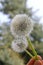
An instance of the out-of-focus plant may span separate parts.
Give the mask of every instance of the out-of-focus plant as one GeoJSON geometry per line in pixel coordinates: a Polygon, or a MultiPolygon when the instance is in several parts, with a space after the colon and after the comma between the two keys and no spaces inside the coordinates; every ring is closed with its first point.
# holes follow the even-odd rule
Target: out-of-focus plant
{"type": "Polygon", "coordinates": [[[3,7],[4,8],[0,9],[0,11],[4,12],[6,14],[10,15],[10,18],[14,17],[14,15],[18,14],[22,13],[21,14],[25,13],[29,15],[30,17],[32,14],[32,10],[31,12],[32,8],[29,8],[29,10],[26,6],[26,1],[28,0],[5,0],[3,1],[4,0],[0,1],[3,7]]]}
{"type": "Polygon", "coordinates": [[[21,59],[18,53],[14,52],[10,49],[8,48],[4,48],[6,49],[0,49],[0,60],[6,63],[6,65],[8,64],[11,65],[24,65],[24,63],[23,59],[21,59]]]}
{"type": "Polygon", "coordinates": [[[34,24],[33,33],[32,31],[31,35],[34,39],[34,41],[42,42],[41,41],[41,40],[43,37],[43,29],[42,31],[43,25],[42,24],[36,23],[34,24]]]}

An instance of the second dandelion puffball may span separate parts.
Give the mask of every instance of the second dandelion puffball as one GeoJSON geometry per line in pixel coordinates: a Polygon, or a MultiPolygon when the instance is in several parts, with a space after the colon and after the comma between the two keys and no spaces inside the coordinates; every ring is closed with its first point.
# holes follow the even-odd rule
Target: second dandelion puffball
{"type": "Polygon", "coordinates": [[[28,43],[26,39],[27,38],[21,38],[23,39],[16,38],[18,39],[13,40],[11,46],[11,47],[14,51],[19,53],[24,52],[24,50],[28,47],[28,43]]]}

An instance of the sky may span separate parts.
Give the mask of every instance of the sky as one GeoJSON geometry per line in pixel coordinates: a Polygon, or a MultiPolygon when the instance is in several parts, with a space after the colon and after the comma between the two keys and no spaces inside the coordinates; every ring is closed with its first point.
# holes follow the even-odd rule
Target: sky
{"type": "MultiPolygon", "coordinates": [[[[37,13],[34,15],[41,17],[42,17],[40,21],[40,23],[43,23],[43,0],[27,0],[27,6],[28,8],[32,7],[34,12],[35,11],[38,9],[39,9],[37,13]]],[[[9,16],[10,15],[5,16],[7,15],[4,15],[4,13],[0,12],[0,16],[1,14],[0,19],[0,23],[6,22],[10,20],[8,18],[9,16]]],[[[0,8],[3,8],[2,4],[0,2],[0,8]]]]}
{"type": "MultiPolygon", "coordinates": [[[[7,15],[2,12],[0,12],[0,24],[4,22],[6,22],[10,21],[9,16],[10,15],[7,15]]],[[[4,8],[3,7],[1,3],[0,4],[0,9],[4,8]]]]}
{"type": "Polygon", "coordinates": [[[0,23],[7,22],[11,20],[8,18],[10,16],[5,14],[1,12],[0,13],[0,23]]]}
{"type": "Polygon", "coordinates": [[[40,23],[43,23],[43,0],[28,0],[27,3],[27,7],[32,7],[34,12],[35,11],[38,9],[38,12],[34,15],[41,17],[42,17],[40,21],[40,23]]]}

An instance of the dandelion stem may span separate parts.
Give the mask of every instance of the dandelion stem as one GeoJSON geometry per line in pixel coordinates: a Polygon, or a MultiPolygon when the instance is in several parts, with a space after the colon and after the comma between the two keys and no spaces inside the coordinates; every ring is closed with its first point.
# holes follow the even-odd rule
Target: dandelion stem
{"type": "Polygon", "coordinates": [[[30,47],[31,47],[32,51],[36,58],[37,58],[37,52],[35,50],[33,45],[28,37],[26,37],[27,40],[30,47]]]}
{"type": "Polygon", "coordinates": [[[25,51],[32,59],[33,56],[30,52],[25,49],[25,51]]]}

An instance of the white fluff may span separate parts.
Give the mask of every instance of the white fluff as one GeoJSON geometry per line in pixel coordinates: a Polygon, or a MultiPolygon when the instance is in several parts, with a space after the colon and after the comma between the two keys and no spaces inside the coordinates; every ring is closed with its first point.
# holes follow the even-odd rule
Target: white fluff
{"type": "Polygon", "coordinates": [[[10,25],[11,32],[14,37],[23,36],[29,35],[33,28],[33,21],[25,14],[19,14],[17,15],[12,19],[11,26],[10,25]]]}
{"type": "Polygon", "coordinates": [[[16,38],[13,42],[12,40],[11,48],[16,52],[20,53],[24,51],[24,48],[25,50],[28,46],[28,43],[26,39],[27,38],[22,37],[24,38],[18,39],[20,38],[16,38]]]}

